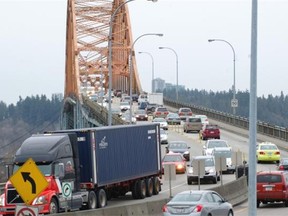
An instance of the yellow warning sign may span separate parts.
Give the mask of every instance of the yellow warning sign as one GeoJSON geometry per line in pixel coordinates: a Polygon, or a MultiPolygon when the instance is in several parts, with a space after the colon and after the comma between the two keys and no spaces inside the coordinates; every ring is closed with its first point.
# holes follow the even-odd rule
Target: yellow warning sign
{"type": "Polygon", "coordinates": [[[44,176],[35,163],[32,158],[29,158],[15,173],[15,174],[10,177],[10,180],[13,185],[23,200],[27,205],[30,205],[33,200],[44,190],[45,190],[48,185],[48,183],[44,176]]]}

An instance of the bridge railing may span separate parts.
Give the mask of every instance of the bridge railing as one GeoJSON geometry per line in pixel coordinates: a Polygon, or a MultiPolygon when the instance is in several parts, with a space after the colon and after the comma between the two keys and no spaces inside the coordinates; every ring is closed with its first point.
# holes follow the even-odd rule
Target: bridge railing
{"type": "MultiPolygon", "coordinates": [[[[86,119],[87,117],[87,120],[91,119],[95,120],[101,125],[108,125],[108,110],[104,107],[95,102],[94,102],[87,97],[82,97],[83,99],[83,104],[87,114],[86,119]]],[[[116,115],[112,115],[112,125],[121,125],[126,123],[121,119],[121,118],[116,115]]]]}
{"type": "MultiPolygon", "coordinates": [[[[241,128],[249,130],[249,119],[247,118],[242,117],[222,112],[207,108],[186,103],[180,103],[174,100],[164,98],[164,104],[178,109],[181,107],[187,107],[191,108],[192,112],[199,114],[208,115],[206,116],[212,119],[241,128]]],[[[257,133],[258,133],[278,139],[286,141],[288,141],[288,128],[282,127],[275,125],[259,121],[257,121],[257,133]]]]}

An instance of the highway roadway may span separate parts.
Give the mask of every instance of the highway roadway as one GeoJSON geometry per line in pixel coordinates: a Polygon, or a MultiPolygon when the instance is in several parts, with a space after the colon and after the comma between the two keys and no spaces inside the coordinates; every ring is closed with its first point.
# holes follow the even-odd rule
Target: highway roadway
{"type": "MultiPolygon", "coordinates": [[[[172,181],[172,191],[169,190],[169,181],[162,179],[162,190],[158,195],[143,199],[144,200],[134,200],[129,192],[125,197],[118,197],[120,198],[109,200],[107,208],[128,205],[132,205],[138,203],[148,202],[163,199],[168,199],[170,196],[170,192],[173,195],[185,190],[198,190],[198,185],[188,185],[187,183],[186,174],[177,174],[175,181],[172,181]]],[[[170,126],[168,132],[168,141],[178,140],[182,140],[187,142],[190,147],[190,151],[191,157],[199,155],[202,155],[202,148],[205,141],[199,140],[198,133],[183,133],[182,126],[170,126]]],[[[237,136],[238,132],[232,132],[230,126],[228,130],[221,128],[221,139],[227,140],[232,147],[235,152],[239,150],[243,152],[247,161],[248,157],[249,147],[248,149],[249,141],[247,137],[248,136],[238,135],[237,136]]],[[[273,214],[277,214],[277,216],[287,215],[287,208],[284,207],[283,204],[269,204],[267,205],[263,205],[257,209],[257,215],[264,216],[269,216],[273,214]]],[[[234,216],[248,216],[248,202],[243,203],[234,207],[234,216]]],[[[264,164],[257,164],[257,171],[264,170],[276,170],[276,164],[270,164],[266,163],[264,164]]],[[[222,180],[223,184],[235,180],[236,178],[234,174],[226,174],[222,176],[222,180]]],[[[217,186],[214,184],[210,184],[201,184],[200,187],[202,189],[207,189],[217,186]]],[[[287,151],[281,149],[281,157],[288,157],[287,151]]],[[[165,153],[165,143],[161,147],[162,155],[166,154],[165,153]]],[[[114,100],[113,106],[117,106],[117,102],[116,104],[114,100]]],[[[222,181],[218,181],[217,185],[220,185],[222,181]]],[[[142,124],[146,122],[139,122],[136,124],[142,124]]],[[[162,205],[158,207],[161,209],[162,205]]]]}
{"type": "MultiPolygon", "coordinates": [[[[198,190],[198,185],[188,185],[187,183],[186,174],[177,174],[175,181],[172,181],[172,191],[170,192],[169,188],[169,181],[162,180],[162,190],[159,195],[150,197],[143,200],[133,200],[131,195],[129,193],[124,197],[112,200],[108,202],[108,207],[113,207],[127,205],[131,205],[136,203],[140,203],[144,201],[150,201],[162,199],[170,197],[171,192],[172,196],[179,192],[186,190],[198,190]]],[[[168,132],[168,141],[179,140],[185,141],[189,144],[191,157],[193,156],[202,155],[202,148],[205,141],[199,140],[198,133],[183,133],[182,126],[170,126],[168,132]]],[[[221,139],[227,140],[232,147],[233,151],[240,151],[244,153],[244,159],[248,161],[249,143],[248,136],[241,135],[236,132],[231,132],[231,127],[227,130],[221,128],[221,139]]],[[[264,216],[268,215],[277,214],[278,216],[287,215],[287,209],[280,203],[276,204],[269,204],[260,206],[257,210],[257,215],[264,216]]],[[[234,215],[239,216],[248,216],[248,202],[243,203],[234,207],[234,215]]],[[[257,164],[257,171],[266,170],[276,170],[276,164],[270,163],[266,163],[264,164],[257,164]]],[[[222,180],[223,184],[236,179],[235,174],[224,174],[222,180]]],[[[200,187],[202,189],[207,189],[211,188],[215,186],[215,184],[210,184],[201,184],[200,187]]],[[[281,150],[281,157],[288,157],[287,150],[281,150]]],[[[166,154],[165,153],[165,144],[163,144],[161,150],[162,148],[162,155],[166,154]]],[[[140,124],[144,122],[139,122],[136,124],[140,124]]],[[[217,185],[221,184],[221,182],[218,182],[217,185]]]]}
{"type": "MultiPolygon", "coordinates": [[[[177,140],[181,140],[185,141],[189,144],[191,157],[202,154],[202,147],[205,141],[199,140],[198,133],[183,133],[180,127],[170,126],[168,133],[168,141],[177,140]]],[[[150,197],[143,200],[133,200],[131,194],[128,194],[124,197],[122,197],[108,201],[108,207],[114,207],[126,205],[130,205],[143,202],[147,202],[166,198],[170,198],[169,181],[162,179],[162,190],[159,195],[150,197]]],[[[227,140],[232,147],[233,150],[241,150],[244,154],[248,161],[248,139],[246,138],[224,130],[221,130],[221,139],[227,140]]],[[[198,185],[188,185],[187,183],[186,174],[177,174],[176,180],[171,182],[172,184],[172,190],[171,192],[172,196],[179,192],[186,190],[198,190],[198,185]]],[[[275,213],[279,216],[283,215],[287,215],[287,209],[281,204],[273,204],[268,205],[263,205],[257,210],[257,214],[263,216],[267,215],[272,215],[272,212],[275,213]]],[[[235,215],[238,216],[248,216],[248,202],[246,202],[234,207],[235,215]]],[[[264,170],[276,170],[276,164],[257,164],[257,171],[264,170]]],[[[228,182],[236,179],[235,174],[224,174],[222,179],[224,184],[228,182]]],[[[215,184],[206,183],[208,184],[201,184],[200,187],[202,189],[207,189],[211,188],[215,186],[215,184]]],[[[162,155],[166,154],[165,153],[165,144],[161,145],[162,155]]],[[[286,151],[281,151],[282,158],[288,156],[286,151]]],[[[221,181],[216,184],[218,185],[221,184],[221,181]]]]}

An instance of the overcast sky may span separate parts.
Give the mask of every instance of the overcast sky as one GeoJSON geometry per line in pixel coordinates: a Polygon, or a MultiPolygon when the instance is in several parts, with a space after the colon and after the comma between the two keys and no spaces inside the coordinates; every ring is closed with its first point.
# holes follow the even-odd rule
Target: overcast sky
{"type": "MultiPolygon", "coordinates": [[[[133,40],[145,33],[163,33],[164,37],[148,36],[144,37],[135,43],[136,59],[143,90],[151,92],[152,65],[151,58],[145,54],[138,54],[139,51],[152,53],[155,66],[155,77],[159,77],[172,84],[176,84],[176,55],[170,50],[158,50],[159,46],[170,47],[176,51],[178,58],[178,72],[179,84],[191,89],[219,91],[227,91],[232,88],[233,80],[233,51],[227,43],[219,41],[208,43],[208,39],[220,39],[228,41],[234,47],[236,58],[235,64],[236,72],[236,90],[249,91],[250,85],[251,18],[252,0],[160,0],[156,3],[148,2],[144,0],[137,0],[128,3],[132,28],[133,40]]],[[[21,95],[22,98],[38,94],[45,94],[50,98],[52,93],[64,93],[65,68],[66,0],[0,0],[0,25],[1,29],[0,40],[0,68],[1,74],[0,99],[7,104],[16,103],[21,95]]],[[[258,53],[257,92],[258,96],[272,94],[273,96],[280,95],[281,91],[288,95],[287,83],[288,73],[288,1],[282,0],[258,0],[258,53]]]]}

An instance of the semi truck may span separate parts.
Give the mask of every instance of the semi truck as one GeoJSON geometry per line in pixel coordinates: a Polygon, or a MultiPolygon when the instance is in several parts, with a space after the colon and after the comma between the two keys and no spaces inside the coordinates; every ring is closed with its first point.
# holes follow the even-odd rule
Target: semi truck
{"type": "Polygon", "coordinates": [[[148,100],[149,104],[155,104],[159,106],[163,106],[163,93],[148,93],[148,100]]]}
{"type": "MultiPolygon", "coordinates": [[[[161,155],[160,132],[159,124],[149,123],[141,125],[130,125],[108,126],[47,132],[33,135],[24,141],[20,147],[16,152],[13,162],[13,168],[4,189],[4,193],[0,196],[0,215],[15,215],[16,205],[24,205],[23,199],[10,180],[17,170],[28,160],[33,160],[48,182],[48,186],[29,204],[33,207],[38,208],[39,214],[52,214],[64,211],[101,208],[105,207],[110,199],[125,195],[131,191],[133,199],[143,199],[158,194],[161,190],[161,155]],[[68,183],[71,185],[71,196],[65,198],[62,186],[68,183]]],[[[23,182],[23,187],[27,187],[27,191],[32,186],[23,182]]]]}

